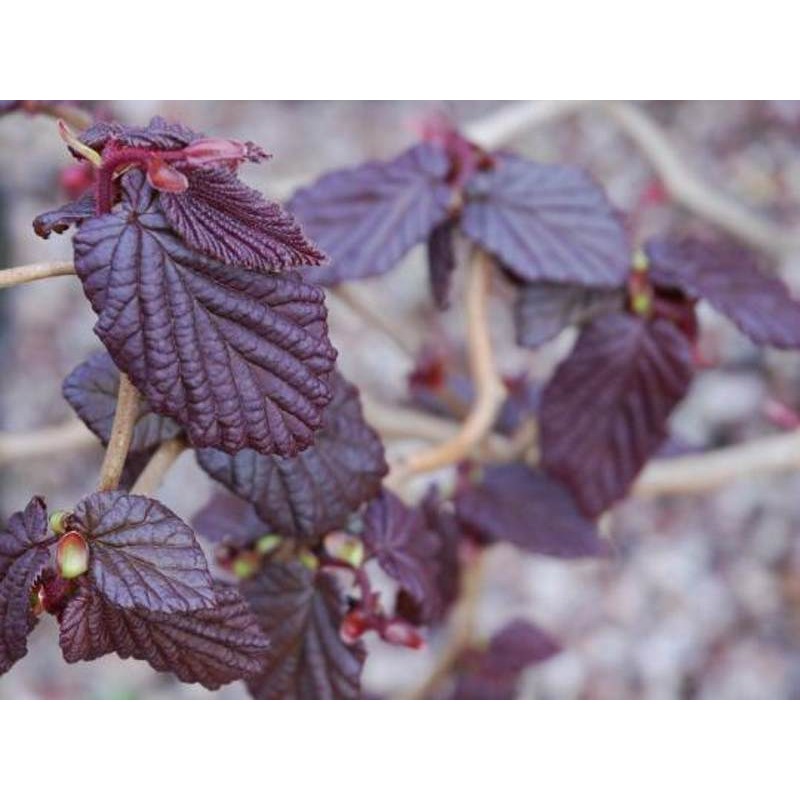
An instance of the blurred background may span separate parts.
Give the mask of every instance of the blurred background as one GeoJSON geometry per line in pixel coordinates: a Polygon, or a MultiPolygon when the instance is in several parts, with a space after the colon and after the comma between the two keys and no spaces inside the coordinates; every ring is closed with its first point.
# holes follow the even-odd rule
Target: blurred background
{"type": "MultiPolygon", "coordinates": [[[[625,501],[609,515],[607,531],[614,545],[614,557],[603,563],[557,561],[497,545],[490,555],[478,625],[488,635],[514,616],[532,620],[559,639],[563,652],[524,673],[522,698],[800,698],[800,473],[744,479],[703,495],[625,501]]],[[[211,135],[253,140],[275,155],[266,165],[243,167],[244,179],[277,200],[327,170],[391,156],[414,141],[425,120],[442,112],[461,125],[496,111],[498,103],[336,102],[124,102],[101,103],[103,116],[140,125],[157,113],[211,135]]],[[[800,227],[800,102],[662,102],[641,104],[702,180],[787,229],[800,227]]],[[[96,348],[92,314],[76,279],[58,278],[0,292],[0,432],[24,432],[69,423],[72,413],[61,396],[61,379],[96,348]]],[[[674,419],[672,448],[685,453],[751,439],[780,430],[774,409],[800,410],[800,354],[758,349],[723,320],[702,307],[701,353],[707,363],[674,419]]],[[[536,160],[577,164],[591,171],[626,217],[637,240],[653,234],[703,231],[709,224],[678,207],[640,152],[606,114],[589,106],[517,136],[508,146],[536,160]]],[[[17,113],[0,118],[0,267],[71,258],[70,236],[37,239],[30,224],[35,215],[64,201],[58,175],[71,162],[52,118],[17,113]]],[[[236,684],[214,695],[153,672],[147,665],[110,656],[92,664],[66,665],[60,657],[54,623],[48,617],[31,637],[30,654],[0,680],[0,698],[245,697],[236,684]]],[[[423,248],[416,248],[396,271],[362,284],[376,312],[391,320],[414,348],[445,339],[458,345],[462,331],[458,300],[442,315],[430,301],[423,248]]],[[[51,508],[68,507],[94,486],[102,454],[99,446],[84,445],[21,459],[0,459],[0,519],[23,506],[33,493],[45,495],[51,508]]],[[[369,327],[350,308],[331,298],[331,329],[345,375],[379,399],[403,401],[412,360],[386,333],[369,327]]],[[[523,351],[514,345],[508,288],[497,282],[492,307],[496,350],[503,370],[544,378],[572,344],[570,331],[540,351],[523,351]]],[[[368,641],[367,689],[380,695],[417,682],[430,669],[438,643],[435,635],[425,652],[401,651],[368,641]]],[[[168,476],[158,496],[186,519],[209,497],[209,480],[186,453],[168,476]]],[[[779,265],[785,279],[799,289],[800,253],[779,265]]],[[[407,441],[389,443],[392,450],[420,446],[407,441]]]]}

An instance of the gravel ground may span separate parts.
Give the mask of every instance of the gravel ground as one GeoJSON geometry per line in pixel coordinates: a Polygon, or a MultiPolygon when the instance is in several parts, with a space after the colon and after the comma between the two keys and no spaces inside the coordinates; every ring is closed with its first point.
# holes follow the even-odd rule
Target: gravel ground
{"type": "MultiPolygon", "coordinates": [[[[608,527],[615,553],[608,562],[578,564],[530,556],[499,546],[491,554],[480,623],[487,634],[514,615],[532,619],[562,639],[564,652],[525,674],[521,696],[535,698],[782,698],[800,696],[800,476],[768,477],[740,483],[702,497],[627,501],[611,514],[608,527]]],[[[428,114],[443,109],[460,121],[475,119],[495,107],[490,103],[122,103],[108,104],[108,112],[122,121],[141,123],[157,112],[210,133],[256,140],[276,156],[266,167],[247,167],[247,179],[273,196],[322,171],[393,153],[413,139],[415,127],[428,114]]],[[[783,224],[800,225],[800,104],[662,102],[647,107],[705,179],[783,224]]],[[[75,280],[61,278],[7,291],[0,301],[0,429],[10,431],[31,430],[69,418],[60,390],[62,377],[98,344],[92,332],[92,315],[75,280]]],[[[707,448],[775,431],[760,410],[770,396],[800,409],[800,355],[759,351],[714,314],[704,311],[703,355],[721,366],[702,374],[674,420],[674,437],[683,445],[707,448]]],[[[589,111],[521,138],[514,147],[533,158],[585,165],[604,183],[614,202],[630,215],[636,233],[700,230],[705,225],[664,201],[647,163],[598,111],[589,111]]],[[[17,116],[0,119],[0,195],[6,199],[6,264],[71,258],[68,238],[36,239],[29,223],[37,213],[58,203],[57,170],[68,162],[52,120],[17,116]]],[[[244,697],[236,685],[213,695],[153,673],[147,666],[110,657],[95,663],[67,666],[61,661],[51,620],[31,637],[31,654],[0,681],[0,697],[165,698],[244,697]]],[[[94,484],[100,449],[0,467],[0,515],[4,518],[35,493],[46,495],[51,507],[67,506],[94,484]]],[[[382,333],[368,330],[342,306],[331,303],[332,334],[346,375],[386,399],[402,397],[408,360],[382,333]]],[[[431,309],[421,253],[413,252],[400,269],[374,282],[376,310],[402,318],[411,337],[421,343],[425,330],[446,330],[457,336],[462,322],[458,306],[438,319],[431,309]]],[[[407,653],[376,645],[367,670],[367,683],[374,692],[390,691],[423,675],[435,653],[436,639],[424,653],[407,653]]],[[[570,344],[569,333],[535,355],[513,347],[507,304],[501,294],[493,302],[495,337],[504,369],[524,367],[544,377],[570,344]]],[[[184,454],[159,494],[178,513],[189,517],[208,495],[209,481],[184,454]]],[[[783,264],[785,277],[797,284],[800,262],[783,264]]]]}

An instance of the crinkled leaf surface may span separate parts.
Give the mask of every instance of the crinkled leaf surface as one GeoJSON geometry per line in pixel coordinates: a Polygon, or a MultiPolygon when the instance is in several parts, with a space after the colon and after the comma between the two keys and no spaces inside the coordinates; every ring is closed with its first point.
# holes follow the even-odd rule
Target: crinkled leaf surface
{"type": "Polygon", "coordinates": [[[189,247],[225,263],[266,271],[322,263],[325,257],[305,236],[293,216],[275,203],[268,201],[258,192],[242,183],[231,170],[221,167],[212,169],[196,169],[184,170],[189,182],[187,191],[180,193],[164,193],[160,195],[160,204],[169,223],[189,247]]]}
{"type": "MultiPolygon", "coordinates": [[[[115,414],[120,380],[120,374],[111,357],[103,350],[94,354],[75,368],[65,379],[62,389],[64,397],[82,420],[104,445],[108,444],[115,414]]],[[[161,443],[180,434],[180,426],[172,420],[152,412],[146,401],[140,401],[130,449],[131,454],[147,451],[161,443]]]]}
{"type": "Polygon", "coordinates": [[[419,144],[407,150],[390,162],[374,162],[328,174],[309,187],[299,190],[289,203],[289,209],[300,221],[305,231],[332,259],[329,267],[313,274],[314,279],[326,284],[334,284],[344,280],[361,278],[386,272],[413,246],[426,240],[435,227],[447,217],[452,192],[445,182],[449,168],[449,159],[442,148],[429,144],[419,144]]]}
{"type": "Polygon", "coordinates": [[[252,504],[226,492],[220,491],[215,493],[192,520],[192,525],[197,534],[209,541],[218,544],[231,544],[237,546],[247,546],[269,533],[269,527],[258,516],[252,504]]]}
{"type": "Polygon", "coordinates": [[[46,239],[52,233],[61,234],[73,225],[77,225],[95,214],[95,199],[93,190],[89,190],[78,199],[67,203],[60,207],[38,215],[34,220],[33,225],[35,233],[39,236],[46,239]]]}
{"type": "Polygon", "coordinates": [[[252,450],[244,450],[232,456],[216,450],[203,449],[197,452],[198,462],[213,477],[244,499],[254,504],[258,513],[272,532],[307,539],[324,534],[343,524],[351,512],[378,493],[382,478],[387,471],[382,443],[375,432],[365,422],[356,388],[335,372],[332,382],[333,399],[323,415],[323,426],[311,447],[293,458],[260,455],[252,450]]]}
{"type": "Polygon", "coordinates": [[[260,452],[291,455],[311,443],[330,395],[326,380],[337,354],[328,339],[322,291],[291,276],[268,275],[224,265],[189,250],[170,228],[143,174],[133,171],[123,178],[125,199],[112,213],[86,221],[75,238],[76,268],[98,318],[95,330],[119,368],[125,371],[155,411],[178,420],[195,446],[213,446],[232,453],[248,446],[260,452]]]}
{"type": "Polygon", "coordinates": [[[515,320],[518,345],[535,348],[549,341],[569,326],[581,325],[602,314],[618,312],[624,309],[625,293],[621,290],[589,289],[578,285],[547,282],[524,284],[519,292],[515,306],[515,320]]]}
{"type": "Polygon", "coordinates": [[[147,149],[170,150],[182,149],[196,139],[202,138],[203,134],[198,133],[179,123],[171,123],[159,116],[154,116],[147,126],[137,126],[105,121],[96,122],[78,137],[82,143],[100,152],[104,149],[105,145],[112,139],[120,144],[130,147],[147,149]]]}
{"type": "Polygon", "coordinates": [[[431,290],[436,306],[441,310],[447,309],[451,303],[449,299],[452,280],[452,274],[456,266],[454,239],[456,225],[453,221],[447,220],[435,227],[428,240],[429,277],[431,290]]]}
{"type": "Polygon", "coordinates": [[[440,544],[437,536],[428,530],[425,517],[419,509],[408,508],[393,492],[384,489],[380,496],[369,504],[363,516],[364,528],[363,537],[368,553],[376,557],[382,569],[408,592],[414,600],[423,605],[433,603],[436,593],[436,557],[440,544]]]}
{"type": "Polygon", "coordinates": [[[115,651],[121,658],[133,658],[146,661],[157,671],[174,673],[184,683],[199,683],[212,691],[229,682],[261,672],[270,645],[247,603],[234,587],[215,584],[215,607],[187,612],[166,613],[136,609],[122,609],[111,604],[90,580],[84,580],[60,616],[60,644],[66,661],[72,663],[83,660],[90,661],[115,651]]]}
{"type": "Polygon", "coordinates": [[[49,560],[49,547],[43,543],[48,539],[48,524],[46,507],[41,497],[34,497],[23,512],[17,512],[11,516],[5,530],[0,531],[0,675],[6,672],[27,653],[27,638],[38,621],[32,612],[30,602],[30,592],[49,560]]]}
{"type": "Polygon", "coordinates": [[[524,280],[544,280],[588,286],[621,286],[626,279],[630,262],[628,242],[623,228],[603,191],[585,171],[571,166],[538,164],[513,155],[497,154],[492,171],[476,173],[466,188],[467,198],[461,221],[464,234],[499,258],[505,267],[524,280]]]}
{"type": "Polygon", "coordinates": [[[213,606],[214,592],[206,560],[192,530],[172,512],[156,500],[120,492],[102,492],[85,497],[73,510],[76,527],[88,541],[90,550],[90,573],[99,591],[115,606],[165,612],[189,611],[213,606]]]}
{"type": "Polygon", "coordinates": [[[455,499],[456,513],[460,521],[484,541],[507,541],[529,552],[564,558],[579,558],[605,555],[606,549],[593,521],[585,517],[577,507],[570,493],[562,486],[524,464],[509,464],[485,467],[479,481],[460,491],[455,499]]]}
{"type": "Polygon", "coordinates": [[[657,284],[680,289],[691,296],[705,300],[718,311],[728,317],[737,327],[757,344],[785,348],[800,348],[800,304],[791,297],[785,284],[778,279],[763,273],[754,254],[741,246],[724,242],[711,244],[695,239],[673,240],[662,239],[649,242],[645,249],[649,261],[652,280],[657,284]]]}
{"type": "Polygon", "coordinates": [[[668,416],[688,390],[693,375],[689,340],[670,322],[663,319],[647,320],[627,314],[601,316],[584,329],[573,351],[558,368],[543,393],[540,415],[543,466],[547,472],[564,482],[572,491],[585,512],[594,516],[622,497],[646,461],[666,439],[668,416]]]}
{"type": "Polygon", "coordinates": [[[365,654],[363,644],[347,645],[341,639],[339,630],[345,611],[344,599],[333,577],[323,573],[315,574],[299,564],[267,564],[258,575],[242,584],[241,589],[254,611],[271,643],[265,670],[247,681],[252,696],[261,699],[356,699],[360,692],[360,680],[365,654]]]}

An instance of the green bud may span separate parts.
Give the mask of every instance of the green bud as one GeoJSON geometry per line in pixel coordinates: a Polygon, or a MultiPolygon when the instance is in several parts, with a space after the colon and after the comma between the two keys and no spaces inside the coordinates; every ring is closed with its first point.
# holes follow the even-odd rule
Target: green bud
{"type": "Polygon", "coordinates": [[[319,560],[310,550],[304,549],[298,554],[298,560],[308,569],[312,571],[316,571],[319,565],[319,560]]]}
{"type": "Polygon", "coordinates": [[[67,524],[71,515],[69,511],[60,510],[50,514],[49,519],[49,525],[53,532],[60,536],[66,532],[67,528],[67,524]]]}
{"type": "Polygon", "coordinates": [[[257,540],[255,547],[256,552],[262,555],[266,555],[275,551],[282,544],[282,537],[276,534],[268,534],[257,540]]]}
{"type": "Polygon", "coordinates": [[[62,536],[58,544],[56,552],[56,563],[62,577],[66,579],[74,579],[87,572],[89,565],[89,546],[81,534],[75,531],[70,531],[62,536]]]}

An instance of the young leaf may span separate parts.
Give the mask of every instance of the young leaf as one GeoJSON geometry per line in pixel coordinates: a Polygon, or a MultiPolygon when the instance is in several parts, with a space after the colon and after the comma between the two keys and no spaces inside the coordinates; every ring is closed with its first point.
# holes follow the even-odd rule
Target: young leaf
{"type": "Polygon", "coordinates": [[[222,262],[262,271],[277,270],[304,265],[316,265],[324,262],[324,256],[304,235],[294,218],[277,204],[266,200],[260,193],[245,185],[229,169],[217,168],[184,170],[189,182],[187,191],[180,193],[164,193],[160,195],[160,204],[169,223],[188,246],[222,262]]]}
{"type": "Polygon", "coordinates": [[[428,243],[429,278],[432,294],[437,308],[444,310],[449,307],[449,298],[452,280],[452,274],[456,266],[454,243],[454,238],[456,223],[450,220],[446,220],[438,225],[429,236],[428,243]]]}
{"type": "Polygon", "coordinates": [[[199,683],[213,691],[232,681],[256,674],[262,670],[269,643],[248,605],[235,588],[218,584],[214,586],[214,607],[187,612],[167,613],[137,609],[122,609],[111,604],[89,580],[84,580],[59,617],[61,648],[66,662],[91,661],[114,651],[123,659],[132,658],[146,661],[157,671],[174,673],[184,683],[199,683]]]}
{"type": "Polygon", "coordinates": [[[90,573],[98,590],[115,606],[165,612],[184,612],[213,606],[214,592],[206,560],[192,530],[172,512],[156,500],[120,492],[102,492],[85,497],[76,507],[73,516],[76,528],[90,544],[90,573]]]}
{"type": "Polygon", "coordinates": [[[76,268],[98,318],[95,330],[119,368],[125,371],[155,411],[178,420],[195,446],[213,446],[232,453],[249,446],[260,452],[292,455],[311,443],[330,395],[326,380],[337,354],[327,337],[322,291],[290,276],[265,275],[220,264],[188,249],[171,231],[152,191],[141,172],[132,171],[123,178],[124,199],[112,213],[86,221],[75,238],[76,268]]]}
{"type": "Polygon", "coordinates": [[[670,322],[663,319],[647,320],[627,314],[601,316],[584,329],[570,356],[560,365],[544,391],[540,415],[543,466],[547,472],[563,481],[571,489],[585,513],[595,516],[624,495],[641,468],[666,438],[668,416],[688,390],[692,375],[692,360],[688,339],[670,322]]]}
{"type": "Polygon", "coordinates": [[[254,504],[257,512],[271,532],[306,539],[324,534],[342,525],[352,511],[377,494],[387,469],[382,444],[376,433],[364,421],[357,389],[335,372],[332,381],[333,399],[323,415],[323,426],[311,447],[293,458],[261,455],[251,450],[244,450],[233,456],[215,450],[205,449],[197,452],[198,462],[210,475],[244,499],[254,504]]]}
{"type": "Polygon", "coordinates": [[[515,304],[515,319],[517,343],[522,347],[536,348],[557,336],[565,328],[575,325],[583,325],[598,316],[624,310],[625,293],[621,290],[589,289],[578,285],[543,282],[522,285],[515,304]]]}
{"type": "Polygon", "coordinates": [[[365,653],[362,643],[347,646],[340,637],[339,630],[345,611],[344,599],[333,577],[323,573],[315,574],[299,564],[267,564],[258,575],[242,584],[241,590],[253,609],[271,643],[265,669],[247,682],[251,694],[258,699],[356,699],[360,692],[360,679],[365,653]]]}
{"type": "Polygon", "coordinates": [[[648,243],[645,249],[650,265],[650,274],[653,282],[671,288],[678,288],[693,297],[704,299],[717,310],[729,318],[737,327],[757,344],[786,348],[800,348],[800,304],[791,297],[785,283],[761,272],[756,258],[753,253],[737,245],[726,243],[709,244],[696,239],[677,240],[655,240],[648,243]]]}
{"type": "Polygon", "coordinates": [[[364,526],[363,539],[369,554],[376,557],[382,569],[408,592],[415,601],[423,606],[432,605],[436,592],[436,556],[440,545],[437,537],[427,529],[425,518],[420,510],[407,507],[397,496],[387,490],[383,490],[380,496],[369,504],[363,516],[364,526]]]}
{"type": "Polygon", "coordinates": [[[445,182],[449,168],[449,160],[443,148],[419,143],[390,162],[371,162],[358,167],[326,174],[311,186],[298,191],[289,203],[289,209],[300,221],[306,231],[331,258],[330,267],[314,275],[314,279],[327,285],[382,273],[392,268],[412,246],[426,240],[435,227],[446,218],[452,193],[445,182]]]}
{"type": "Polygon", "coordinates": [[[593,522],[585,517],[576,506],[572,496],[562,486],[524,464],[508,464],[485,468],[479,481],[458,492],[455,502],[456,514],[459,520],[479,538],[488,542],[507,541],[529,552],[563,558],[593,557],[606,555],[606,548],[593,522]]]}
{"type": "Polygon", "coordinates": [[[198,535],[215,544],[230,544],[235,546],[244,547],[252,544],[260,538],[270,533],[269,527],[258,517],[252,504],[226,492],[219,491],[215,493],[192,520],[192,527],[198,535]]]}
{"type": "Polygon", "coordinates": [[[601,188],[583,170],[569,166],[540,164],[507,154],[497,154],[492,171],[476,173],[466,188],[467,198],[461,222],[464,233],[499,259],[505,267],[525,281],[543,280],[587,286],[619,286],[624,283],[629,269],[630,253],[624,229],[601,188]]]}
{"type": "Polygon", "coordinates": [[[46,542],[48,535],[48,523],[46,507],[41,497],[34,497],[23,511],[12,514],[4,531],[0,531],[0,676],[6,672],[27,653],[27,639],[38,621],[31,610],[30,597],[31,590],[49,561],[49,548],[46,542]]]}
{"type": "MultiPolygon", "coordinates": [[[[66,400],[89,429],[107,446],[109,441],[115,413],[120,379],[120,375],[110,356],[104,350],[94,354],[75,368],[64,381],[62,391],[66,400]]],[[[139,405],[137,418],[129,451],[134,454],[148,451],[159,444],[180,434],[180,426],[173,421],[151,411],[146,401],[142,400],[139,405]]]]}
{"type": "Polygon", "coordinates": [[[82,143],[101,153],[110,140],[128,147],[163,150],[179,150],[204,136],[179,123],[170,123],[160,116],[154,116],[147,126],[136,126],[104,121],[96,122],[80,135],[79,139],[82,143]]]}
{"type": "Polygon", "coordinates": [[[71,201],[58,208],[41,214],[34,219],[33,224],[35,233],[46,240],[51,233],[61,234],[73,225],[78,225],[95,214],[95,199],[94,192],[90,190],[85,193],[77,200],[71,201]]]}

